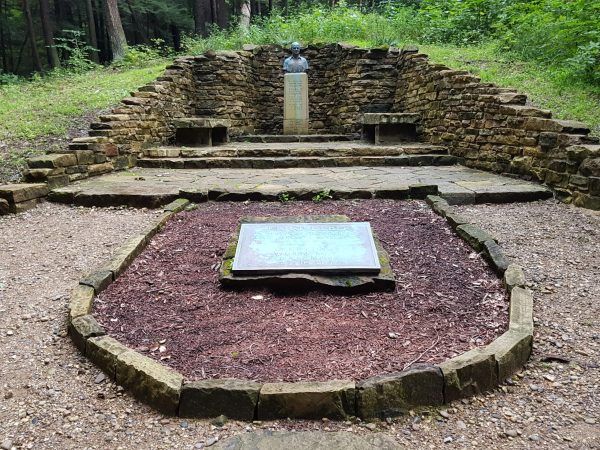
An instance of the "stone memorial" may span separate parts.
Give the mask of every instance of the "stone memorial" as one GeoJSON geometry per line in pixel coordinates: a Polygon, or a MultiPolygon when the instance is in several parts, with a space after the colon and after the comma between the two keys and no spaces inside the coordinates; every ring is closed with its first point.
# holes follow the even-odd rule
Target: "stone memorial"
{"type": "Polygon", "coordinates": [[[308,77],[306,73],[308,69],[308,63],[306,59],[300,55],[300,43],[294,42],[291,47],[292,56],[286,58],[283,65],[284,74],[284,122],[283,131],[285,135],[293,135],[308,134],[308,122],[309,118],[308,99],[308,77]]]}
{"type": "Polygon", "coordinates": [[[378,273],[381,269],[369,222],[346,222],[344,223],[250,223],[242,224],[232,270],[233,275],[299,272],[306,273],[378,273]]]}
{"type": "Polygon", "coordinates": [[[224,287],[238,289],[265,287],[276,289],[321,289],[345,292],[386,291],[395,289],[395,281],[389,257],[367,222],[351,222],[347,216],[339,215],[267,217],[243,217],[225,251],[220,269],[219,280],[224,287]]]}

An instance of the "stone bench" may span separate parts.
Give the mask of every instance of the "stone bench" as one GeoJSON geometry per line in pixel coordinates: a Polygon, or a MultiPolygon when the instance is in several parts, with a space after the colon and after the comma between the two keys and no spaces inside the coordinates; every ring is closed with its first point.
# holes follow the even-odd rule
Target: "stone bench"
{"type": "Polygon", "coordinates": [[[226,119],[197,117],[193,118],[175,119],[173,123],[176,129],[176,143],[183,146],[211,146],[218,144],[229,142],[229,135],[228,131],[231,126],[230,120],[226,119]]]}
{"type": "Polygon", "coordinates": [[[420,114],[410,113],[364,113],[362,123],[362,136],[364,140],[377,144],[392,144],[400,142],[417,141],[421,133],[420,118],[420,114]]]}

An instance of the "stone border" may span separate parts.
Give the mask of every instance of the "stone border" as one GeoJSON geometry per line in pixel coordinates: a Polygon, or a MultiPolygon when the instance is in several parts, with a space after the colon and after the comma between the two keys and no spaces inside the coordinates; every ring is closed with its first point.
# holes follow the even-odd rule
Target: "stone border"
{"type": "Polygon", "coordinates": [[[426,201],[436,213],[446,218],[451,227],[477,251],[482,253],[497,273],[503,276],[506,287],[510,294],[509,326],[507,331],[488,345],[476,348],[437,365],[415,365],[401,372],[372,377],[357,383],[351,380],[334,380],[322,382],[264,383],[233,379],[213,379],[187,382],[180,373],[123,345],[108,335],[91,314],[94,297],[116,279],[174,215],[191,205],[189,200],[179,199],[167,205],[154,225],[128,240],[116,253],[111,260],[83,278],[71,294],[68,323],[68,331],[75,345],[113,381],[130,391],[136,398],[166,414],[192,418],[213,417],[223,414],[232,419],[247,420],[265,420],[282,418],[315,419],[326,417],[336,419],[357,416],[367,420],[397,416],[415,407],[437,406],[491,390],[523,367],[531,354],[533,337],[533,298],[531,292],[525,289],[525,279],[522,268],[510,262],[503,254],[494,238],[458,215],[444,198],[428,194],[426,201]]]}

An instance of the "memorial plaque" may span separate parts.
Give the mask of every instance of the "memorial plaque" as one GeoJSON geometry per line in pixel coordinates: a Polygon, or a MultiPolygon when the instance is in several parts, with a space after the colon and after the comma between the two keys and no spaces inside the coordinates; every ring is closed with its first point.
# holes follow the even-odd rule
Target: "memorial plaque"
{"type": "Polygon", "coordinates": [[[286,273],[379,273],[381,268],[370,225],[368,222],[347,222],[343,223],[242,223],[231,272],[235,275],[286,273]]]}
{"type": "Polygon", "coordinates": [[[308,121],[309,117],[308,100],[308,78],[306,73],[288,73],[284,75],[284,134],[289,135],[304,134],[308,134],[308,121]]]}

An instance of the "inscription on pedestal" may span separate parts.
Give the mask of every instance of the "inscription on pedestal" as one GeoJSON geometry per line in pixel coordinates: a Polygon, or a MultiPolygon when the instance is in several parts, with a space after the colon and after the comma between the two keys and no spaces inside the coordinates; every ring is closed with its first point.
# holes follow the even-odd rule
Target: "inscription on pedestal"
{"type": "Polygon", "coordinates": [[[370,225],[368,222],[349,222],[345,223],[242,223],[232,269],[233,275],[263,274],[295,272],[308,273],[378,273],[381,268],[370,225]]]}
{"type": "Polygon", "coordinates": [[[308,121],[309,117],[308,100],[308,78],[306,73],[286,73],[284,77],[284,134],[288,135],[299,134],[308,134],[308,121]]]}

